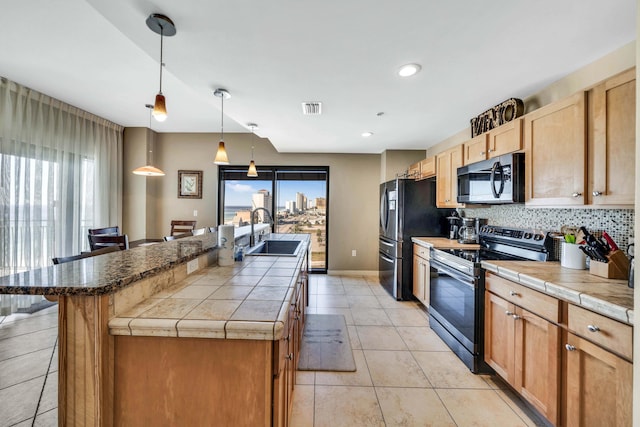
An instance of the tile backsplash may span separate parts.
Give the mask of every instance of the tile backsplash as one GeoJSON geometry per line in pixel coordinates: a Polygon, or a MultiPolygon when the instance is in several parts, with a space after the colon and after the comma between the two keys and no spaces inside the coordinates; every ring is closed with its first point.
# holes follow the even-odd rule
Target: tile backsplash
{"type": "Polygon", "coordinates": [[[533,228],[548,231],[559,231],[562,225],[579,226],[583,225],[590,231],[607,231],[621,248],[626,248],[629,237],[634,237],[634,217],[635,213],[633,209],[590,209],[586,208],[576,209],[558,209],[554,208],[546,209],[526,208],[522,205],[516,204],[509,205],[498,205],[485,208],[468,208],[462,210],[465,217],[472,217],[487,218],[489,224],[501,226],[508,226],[520,228],[533,228]]]}

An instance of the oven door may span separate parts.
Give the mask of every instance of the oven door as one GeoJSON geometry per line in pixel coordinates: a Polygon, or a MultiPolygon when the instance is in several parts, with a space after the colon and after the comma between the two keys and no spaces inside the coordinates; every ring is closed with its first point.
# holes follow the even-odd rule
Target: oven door
{"type": "Polygon", "coordinates": [[[458,353],[454,347],[463,346],[468,354],[464,355],[458,354],[463,360],[471,358],[479,353],[481,319],[482,295],[479,276],[467,275],[431,258],[431,267],[438,271],[431,277],[430,290],[430,303],[429,314],[441,325],[432,325],[432,328],[441,326],[454,341],[445,339],[450,347],[458,353]]]}

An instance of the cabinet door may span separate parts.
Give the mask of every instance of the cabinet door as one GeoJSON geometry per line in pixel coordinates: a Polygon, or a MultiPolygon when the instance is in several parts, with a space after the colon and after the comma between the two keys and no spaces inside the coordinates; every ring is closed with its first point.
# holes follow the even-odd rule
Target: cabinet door
{"type": "Polygon", "coordinates": [[[488,134],[488,151],[487,149],[488,158],[496,157],[505,154],[521,150],[522,148],[522,119],[519,118],[507,123],[492,130],[488,134]]]}
{"type": "Polygon", "coordinates": [[[632,426],[632,385],[633,369],[632,364],[613,354],[587,341],[568,332],[566,350],[566,393],[564,425],[569,426],[598,426],[632,426]]]}
{"type": "Polygon", "coordinates": [[[416,179],[416,180],[420,178],[420,162],[418,162],[409,166],[409,167],[407,171],[407,177],[411,179],[416,179]]]}
{"type": "Polygon", "coordinates": [[[421,257],[414,255],[413,258],[413,294],[416,298],[422,302],[424,298],[425,293],[424,284],[424,278],[423,273],[424,269],[422,265],[423,261],[421,257]]]}
{"type": "Polygon", "coordinates": [[[594,135],[591,145],[590,167],[593,172],[591,183],[591,203],[597,205],[634,205],[635,177],[635,113],[636,109],[635,82],[635,68],[607,81],[592,90],[593,125],[589,127],[594,135]]]}
{"type": "Polygon", "coordinates": [[[560,378],[559,374],[560,362],[560,328],[536,315],[521,308],[517,307],[515,321],[515,378],[514,388],[542,414],[556,426],[559,422],[559,398],[560,378]]]}
{"type": "Polygon", "coordinates": [[[501,298],[489,292],[485,292],[485,360],[496,372],[499,375],[509,383],[514,385],[514,380],[515,344],[514,340],[515,334],[515,323],[512,316],[515,314],[515,306],[501,298]]]}
{"type": "Polygon", "coordinates": [[[586,187],[585,172],[586,160],[585,93],[581,92],[564,100],[545,106],[526,115],[523,122],[524,132],[526,172],[526,204],[534,206],[541,205],[584,205],[586,187]]]}
{"type": "Polygon", "coordinates": [[[449,208],[464,207],[464,204],[457,203],[457,168],[461,167],[463,162],[463,146],[460,145],[439,154],[436,159],[437,163],[438,179],[437,177],[436,205],[440,208],[449,208]]]}
{"type": "Polygon", "coordinates": [[[420,162],[420,173],[421,179],[424,179],[436,176],[436,159],[434,155],[425,159],[420,162]]]}
{"type": "Polygon", "coordinates": [[[477,162],[483,160],[487,159],[487,149],[488,133],[484,133],[464,143],[464,153],[463,164],[466,165],[477,162]]]}

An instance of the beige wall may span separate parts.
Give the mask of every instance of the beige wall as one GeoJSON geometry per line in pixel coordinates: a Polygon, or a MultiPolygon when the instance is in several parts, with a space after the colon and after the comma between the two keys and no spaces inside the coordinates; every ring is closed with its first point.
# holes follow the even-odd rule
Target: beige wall
{"type": "MultiPolygon", "coordinates": [[[[224,137],[231,165],[248,165],[251,155],[251,145],[255,145],[254,156],[257,165],[296,166],[329,166],[329,270],[354,270],[377,271],[378,251],[378,199],[380,176],[380,155],[362,154],[279,154],[267,139],[260,139],[250,134],[228,134],[224,137]],[[351,257],[351,249],[356,249],[357,257],[351,257]]],[[[134,212],[125,205],[125,231],[132,236],[138,236],[132,228],[140,228],[140,212],[144,210],[147,237],[159,238],[169,233],[169,224],[172,219],[196,219],[198,227],[217,226],[218,167],[213,163],[219,135],[196,133],[157,134],[155,154],[156,166],[165,171],[166,177],[142,178],[129,173],[124,174],[125,187],[128,191],[124,198],[138,211],[134,212]],[[177,170],[203,170],[203,199],[177,199],[177,170]],[[157,195],[148,185],[145,189],[137,184],[139,180],[157,183],[157,195]],[[146,200],[146,206],[141,206],[140,199],[146,200]],[[193,216],[193,210],[198,210],[198,217],[193,216]]],[[[140,150],[141,132],[127,131],[125,136],[125,164],[130,165],[126,157],[140,150]]]]}
{"type": "MultiPolygon", "coordinates": [[[[634,41],[580,69],[553,83],[537,93],[524,99],[526,113],[590,87],[612,76],[635,66],[636,50],[636,45],[634,41]]],[[[468,127],[431,147],[427,148],[427,155],[430,156],[471,139],[470,127],[468,127]]],[[[492,105],[487,105],[488,109],[492,105]]]]}
{"type": "Polygon", "coordinates": [[[380,182],[386,182],[393,179],[398,175],[404,174],[407,170],[408,166],[425,158],[426,154],[425,150],[386,150],[381,154],[380,169],[380,182]]]}

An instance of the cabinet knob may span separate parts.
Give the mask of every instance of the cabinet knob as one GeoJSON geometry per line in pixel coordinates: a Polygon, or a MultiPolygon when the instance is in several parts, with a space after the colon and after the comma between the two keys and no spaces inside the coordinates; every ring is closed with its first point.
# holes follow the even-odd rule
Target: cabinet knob
{"type": "Polygon", "coordinates": [[[449,199],[445,199],[445,202],[449,203],[447,202],[451,201],[449,199]]]}
{"type": "Polygon", "coordinates": [[[572,197],[576,198],[582,196],[582,193],[578,192],[574,192],[572,195],[572,197]]]}
{"type": "Polygon", "coordinates": [[[293,360],[293,355],[294,357],[293,353],[288,354],[285,358],[285,359],[289,360],[293,360]]]}
{"type": "Polygon", "coordinates": [[[521,295],[519,293],[512,290],[511,292],[510,290],[510,296],[517,296],[521,295]]]}
{"type": "Polygon", "coordinates": [[[590,332],[599,332],[600,330],[600,328],[594,325],[588,325],[587,328],[590,332]]]}
{"type": "Polygon", "coordinates": [[[576,350],[575,346],[568,344],[566,344],[565,347],[567,351],[574,351],[576,350]]]}
{"type": "Polygon", "coordinates": [[[507,310],[506,312],[505,310],[505,315],[509,316],[513,316],[516,314],[512,312],[507,310]]]}
{"type": "Polygon", "coordinates": [[[488,152],[490,153],[494,151],[493,149],[489,149],[488,152]]]}
{"type": "Polygon", "coordinates": [[[513,313],[512,318],[515,320],[520,320],[522,317],[518,315],[514,314],[513,313]]]}
{"type": "Polygon", "coordinates": [[[486,153],[487,152],[483,151],[482,150],[481,155],[485,155],[486,153]]]}
{"type": "Polygon", "coordinates": [[[598,197],[602,195],[602,192],[598,191],[593,191],[592,194],[594,197],[598,197]]]}

